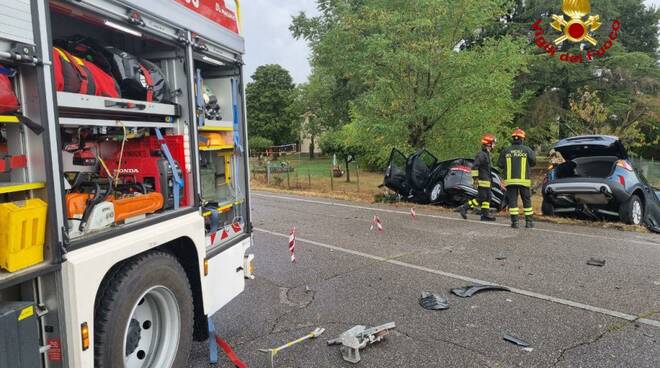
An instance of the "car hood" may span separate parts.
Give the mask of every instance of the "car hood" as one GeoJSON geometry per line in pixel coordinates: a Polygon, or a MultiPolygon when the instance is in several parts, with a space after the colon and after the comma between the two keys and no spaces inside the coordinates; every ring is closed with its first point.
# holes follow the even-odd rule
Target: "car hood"
{"type": "Polygon", "coordinates": [[[561,140],[554,145],[553,149],[561,154],[565,160],[572,160],[579,157],[598,156],[615,156],[621,159],[627,159],[627,154],[625,148],[618,137],[601,135],[591,135],[587,136],[579,136],[568,138],[561,140]]]}

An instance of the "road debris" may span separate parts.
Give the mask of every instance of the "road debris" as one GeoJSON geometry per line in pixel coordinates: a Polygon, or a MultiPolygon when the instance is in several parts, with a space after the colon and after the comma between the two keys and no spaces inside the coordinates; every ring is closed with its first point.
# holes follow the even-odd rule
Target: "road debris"
{"type": "Polygon", "coordinates": [[[585,263],[588,265],[600,267],[602,267],[605,265],[606,261],[607,260],[594,258],[592,257],[585,263]]]}
{"type": "Polygon", "coordinates": [[[463,287],[451,289],[451,292],[457,296],[464,298],[468,298],[479,292],[484,291],[510,291],[510,289],[506,287],[494,285],[471,285],[463,287]]]}
{"type": "Polygon", "coordinates": [[[359,351],[360,349],[364,349],[367,345],[382,341],[385,336],[393,329],[396,327],[394,322],[390,322],[379,326],[368,328],[362,325],[357,325],[342,333],[338,338],[330,340],[326,343],[329,345],[341,344],[342,345],[340,349],[344,360],[353,363],[358,363],[361,359],[359,351]]]}
{"type": "Polygon", "coordinates": [[[424,291],[426,292],[422,292],[421,297],[419,300],[419,304],[424,308],[430,310],[444,310],[449,308],[449,306],[447,298],[434,294],[424,291]]]}
{"type": "Polygon", "coordinates": [[[512,343],[519,346],[527,348],[528,346],[529,348],[529,343],[526,342],[522,340],[521,339],[511,335],[507,335],[503,336],[503,338],[504,340],[512,343]]]}
{"type": "Polygon", "coordinates": [[[412,218],[412,219],[416,219],[416,212],[414,208],[414,207],[410,209],[410,214],[412,218]]]}
{"type": "Polygon", "coordinates": [[[530,347],[524,347],[526,348],[522,348],[522,350],[527,352],[531,352],[535,349],[530,347]]]}
{"type": "Polygon", "coordinates": [[[506,260],[507,258],[507,256],[499,256],[494,259],[498,260],[506,260]]]}
{"type": "Polygon", "coordinates": [[[271,349],[259,349],[258,351],[269,354],[270,360],[271,368],[274,367],[274,358],[280,351],[306,340],[318,337],[326,330],[320,327],[306,335],[300,338],[293,341],[287,343],[279,347],[271,349]]]}

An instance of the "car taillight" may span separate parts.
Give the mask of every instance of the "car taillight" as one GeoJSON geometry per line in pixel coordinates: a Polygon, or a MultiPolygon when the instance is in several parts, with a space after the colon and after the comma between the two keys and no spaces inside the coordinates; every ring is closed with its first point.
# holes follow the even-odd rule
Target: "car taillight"
{"type": "Polygon", "coordinates": [[[450,170],[455,171],[461,171],[467,173],[471,173],[471,169],[469,167],[462,165],[458,166],[455,166],[450,168],[450,170]]]}
{"type": "Polygon", "coordinates": [[[623,160],[618,160],[616,163],[617,166],[629,171],[633,171],[633,169],[631,165],[625,161],[623,160]]]}
{"type": "Polygon", "coordinates": [[[618,175],[619,181],[621,185],[625,187],[625,180],[624,176],[620,175],[618,175]]]}

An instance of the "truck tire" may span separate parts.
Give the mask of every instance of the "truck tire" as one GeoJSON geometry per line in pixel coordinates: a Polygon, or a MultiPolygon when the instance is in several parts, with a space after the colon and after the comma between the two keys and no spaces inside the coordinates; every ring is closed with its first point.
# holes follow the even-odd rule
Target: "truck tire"
{"type": "Polygon", "coordinates": [[[626,202],[621,205],[619,213],[621,221],[627,224],[636,225],[643,225],[644,219],[644,206],[642,201],[638,196],[633,194],[626,202]]]}
{"type": "Polygon", "coordinates": [[[544,199],[543,198],[542,204],[542,208],[541,208],[543,216],[554,216],[555,213],[553,204],[544,199]]]}
{"type": "Polygon", "coordinates": [[[102,287],[97,298],[95,311],[94,334],[95,368],[123,367],[128,368],[155,368],[186,367],[193,337],[193,300],[189,281],[182,266],[171,254],[159,251],[153,251],[132,259],[111,274],[102,287]]]}

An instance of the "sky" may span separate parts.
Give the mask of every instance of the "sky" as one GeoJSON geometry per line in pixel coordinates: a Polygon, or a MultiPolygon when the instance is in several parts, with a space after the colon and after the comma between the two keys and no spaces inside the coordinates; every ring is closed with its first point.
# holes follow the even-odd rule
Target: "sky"
{"type": "MultiPolygon", "coordinates": [[[[259,65],[268,64],[280,64],[291,73],[295,83],[302,83],[306,81],[311,69],[309,63],[309,50],[305,42],[293,39],[288,28],[291,22],[291,17],[303,11],[308,14],[317,15],[316,0],[242,0],[241,5],[243,32],[246,42],[246,54],[245,58],[247,75],[251,76],[259,65]]],[[[646,4],[660,7],[660,0],[645,0],[646,4]]]]}

